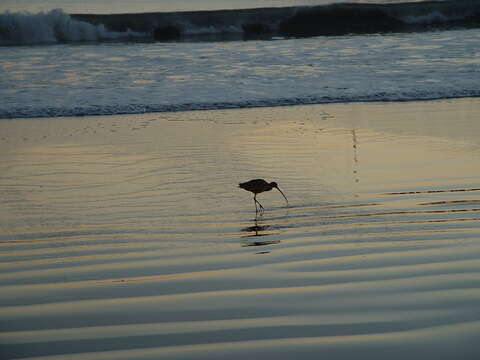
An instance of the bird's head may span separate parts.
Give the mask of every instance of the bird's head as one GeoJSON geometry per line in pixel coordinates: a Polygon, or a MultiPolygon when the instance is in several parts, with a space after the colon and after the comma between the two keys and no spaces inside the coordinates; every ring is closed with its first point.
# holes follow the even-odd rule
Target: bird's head
{"type": "Polygon", "coordinates": [[[278,184],[275,182],[270,182],[270,186],[273,188],[277,188],[278,190],[278,184]]]}

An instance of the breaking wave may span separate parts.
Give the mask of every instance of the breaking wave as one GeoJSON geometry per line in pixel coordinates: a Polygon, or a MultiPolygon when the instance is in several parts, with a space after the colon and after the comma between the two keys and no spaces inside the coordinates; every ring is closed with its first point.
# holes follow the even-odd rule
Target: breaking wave
{"type": "Polygon", "coordinates": [[[0,13],[0,45],[16,45],[73,41],[101,41],[124,40],[161,41],[241,40],[247,38],[297,37],[376,33],[427,30],[433,28],[468,27],[480,27],[480,2],[471,0],[421,2],[394,4],[337,4],[314,6],[203,11],[126,14],[75,14],[69,15],[60,10],[54,10],[47,13],[0,13]]]}
{"type": "Polygon", "coordinates": [[[24,12],[15,13],[7,12],[0,15],[0,45],[23,45],[64,42],[94,41],[139,38],[145,35],[127,29],[121,32],[109,30],[104,24],[93,24],[75,19],[61,10],[57,9],[49,12],[42,12],[35,14],[24,12]]]}

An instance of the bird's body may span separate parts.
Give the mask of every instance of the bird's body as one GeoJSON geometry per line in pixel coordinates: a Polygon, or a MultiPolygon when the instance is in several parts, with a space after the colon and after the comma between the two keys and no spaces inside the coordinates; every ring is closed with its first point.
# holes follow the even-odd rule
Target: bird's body
{"type": "Polygon", "coordinates": [[[258,194],[267,191],[269,191],[275,187],[276,187],[276,183],[269,183],[263,179],[254,179],[247,182],[241,183],[240,182],[239,187],[243,189],[255,193],[253,194],[258,194]]]}
{"type": "Polygon", "coordinates": [[[264,209],[262,205],[258,201],[256,198],[257,194],[264,192],[269,191],[275,188],[282,194],[286,201],[288,206],[288,200],[281,190],[278,188],[278,184],[275,182],[268,182],[263,179],[255,179],[239,184],[239,187],[254,194],[254,200],[255,204],[256,212],[258,212],[257,203],[261,209],[264,209]]]}

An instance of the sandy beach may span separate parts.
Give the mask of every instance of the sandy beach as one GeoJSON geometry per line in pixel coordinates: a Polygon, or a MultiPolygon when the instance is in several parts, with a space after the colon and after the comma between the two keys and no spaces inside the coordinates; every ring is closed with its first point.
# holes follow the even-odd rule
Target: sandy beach
{"type": "Polygon", "coordinates": [[[469,98],[423,102],[361,103],[67,118],[0,120],[0,350],[2,359],[330,359],[443,359],[468,360],[479,358],[480,310],[480,99],[469,98]],[[257,218],[251,194],[237,187],[239,182],[261,177],[278,183],[289,199],[288,208],[280,193],[273,191],[258,196],[266,211],[257,218]]]}

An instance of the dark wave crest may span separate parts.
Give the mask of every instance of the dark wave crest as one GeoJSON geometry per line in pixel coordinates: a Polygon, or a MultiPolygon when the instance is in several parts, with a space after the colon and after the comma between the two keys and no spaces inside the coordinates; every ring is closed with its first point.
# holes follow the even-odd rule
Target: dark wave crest
{"type": "Polygon", "coordinates": [[[470,0],[449,0],[394,4],[338,4],[304,7],[265,8],[229,10],[158,13],[121,14],[104,15],[96,14],[77,14],[69,15],[60,10],[36,14],[7,12],[0,15],[0,45],[13,45],[81,41],[171,41],[240,40],[252,38],[269,39],[276,37],[334,36],[350,34],[384,33],[406,31],[422,31],[432,29],[445,29],[455,27],[480,27],[480,1],[470,0]]]}
{"type": "Polygon", "coordinates": [[[335,36],[349,34],[357,34],[428,30],[433,28],[472,27],[480,27],[480,2],[472,0],[435,1],[395,4],[360,4],[348,3],[306,7],[265,8],[255,9],[207,11],[108,15],[71,15],[75,19],[98,25],[102,24],[114,31],[123,32],[131,30],[148,34],[158,40],[201,39],[206,37],[223,36],[230,38],[265,38],[278,36],[289,37],[324,36],[335,36]]]}

